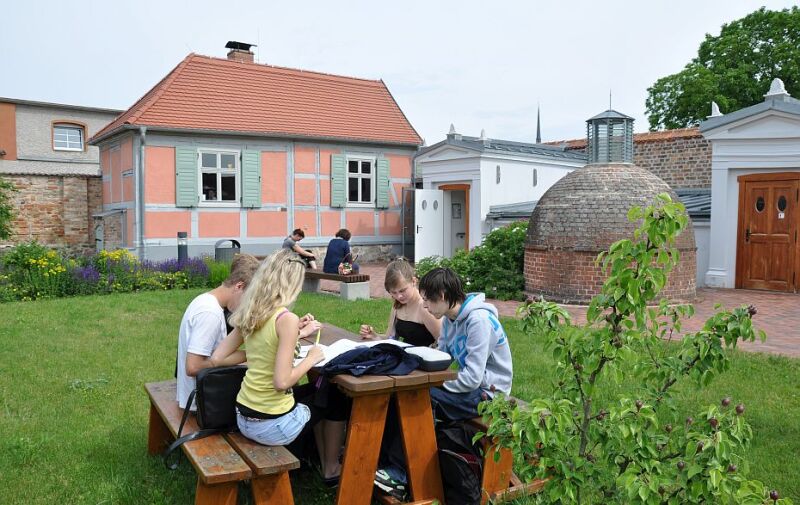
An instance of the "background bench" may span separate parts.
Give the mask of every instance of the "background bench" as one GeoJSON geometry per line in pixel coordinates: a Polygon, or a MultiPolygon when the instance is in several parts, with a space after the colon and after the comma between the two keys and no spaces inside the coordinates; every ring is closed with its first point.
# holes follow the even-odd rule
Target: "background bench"
{"type": "MultiPolygon", "coordinates": [[[[184,443],[181,448],[195,469],[198,476],[195,499],[195,505],[237,505],[238,481],[250,479],[255,505],[292,505],[293,501],[288,471],[299,467],[299,461],[284,447],[264,446],[251,441],[237,433],[227,434],[218,434],[184,443]]],[[[176,380],[144,384],[151,402],[148,437],[148,454],[159,455],[175,439],[183,412],[176,402],[176,380]]],[[[193,433],[199,429],[194,415],[190,415],[186,422],[182,435],[193,433]]]]}
{"type": "Polygon", "coordinates": [[[347,300],[366,299],[370,299],[369,275],[363,274],[351,274],[345,275],[324,273],[322,270],[306,270],[303,291],[319,292],[320,288],[320,280],[330,280],[340,282],[340,294],[341,298],[347,300]]]}

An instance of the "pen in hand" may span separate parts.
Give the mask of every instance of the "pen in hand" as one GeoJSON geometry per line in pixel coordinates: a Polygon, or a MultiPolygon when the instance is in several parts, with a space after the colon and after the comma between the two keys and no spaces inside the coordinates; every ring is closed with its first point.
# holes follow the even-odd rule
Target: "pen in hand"
{"type": "Polygon", "coordinates": [[[319,343],[321,333],[321,329],[322,328],[318,329],[315,342],[315,345],[318,345],[319,343]]]}

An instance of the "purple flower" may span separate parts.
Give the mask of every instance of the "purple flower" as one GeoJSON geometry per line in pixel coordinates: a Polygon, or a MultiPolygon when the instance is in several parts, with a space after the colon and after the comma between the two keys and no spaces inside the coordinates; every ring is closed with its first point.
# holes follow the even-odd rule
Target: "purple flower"
{"type": "Polygon", "coordinates": [[[95,284],[99,282],[100,278],[100,272],[92,265],[87,265],[89,266],[77,267],[72,271],[73,278],[77,281],[84,283],[95,284]]]}

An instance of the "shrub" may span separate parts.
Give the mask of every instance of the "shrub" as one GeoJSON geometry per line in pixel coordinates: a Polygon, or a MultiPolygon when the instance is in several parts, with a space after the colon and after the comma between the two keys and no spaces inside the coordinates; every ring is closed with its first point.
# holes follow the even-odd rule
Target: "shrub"
{"type": "Polygon", "coordinates": [[[481,291],[486,293],[488,297],[503,300],[511,299],[524,300],[524,244],[527,233],[527,222],[516,222],[492,231],[485,238],[482,244],[469,251],[459,250],[450,258],[435,256],[421,259],[416,265],[417,276],[421,277],[435,267],[449,267],[458,273],[464,283],[466,291],[481,291]]]}
{"type": "Polygon", "coordinates": [[[682,204],[672,202],[667,194],[661,194],[656,206],[629,211],[630,221],[643,220],[633,239],[618,241],[597,259],[608,276],[599,295],[591,301],[585,326],[573,325],[565,309],[546,301],[530,302],[519,307],[524,332],[547,334],[548,346],[558,363],[552,396],[534,400],[524,409],[499,395],[478,407],[491,420],[487,435],[497,437],[501,444],[512,449],[520,474],[526,479],[549,479],[543,490],[541,500],[554,503],[671,504],[694,503],[788,504],[790,500],[778,499],[760,482],[748,480],[745,453],[753,433],[744,418],[744,406],[724,397],[718,406],[706,406],[689,416],[679,415],[672,399],[672,386],[682,382],[693,382],[698,389],[731,366],[725,348],[756,338],[751,319],[756,311],[752,306],[717,312],[698,332],[685,334],[677,346],[662,341],[681,332],[681,319],[693,313],[691,306],[671,306],[663,299],[656,308],[647,304],[656,300],[679,256],[673,240],[689,223],[682,204]]]}
{"type": "Polygon", "coordinates": [[[9,193],[17,191],[16,187],[12,184],[4,179],[0,178],[0,239],[8,239],[11,235],[11,222],[14,217],[14,210],[9,193]]]}
{"type": "MultiPolygon", "coordinates": [[[[34,242],[18,245],[5,253],[0,261],[0,301],[31,300],[61,296],[96,294],[145,290],[185,289],[207,286],[211,277],[208,264],[202,259],[192,258],[183,262],[172,259],[157,262],[149,261],[141,262],[128,250],[101,251],[94,255],[65,259],[56,251],[34,242]]],[[[216,267],[218,275],[230,266],[216,267]]]]}
{"type": "Polygon", "coordinates": [[[204,258],[205,263],[209,273],[207,284],[207,287],[214,288],[220,285],[230,275],[231,262],[217,261],[209,256],[204,258]]]}

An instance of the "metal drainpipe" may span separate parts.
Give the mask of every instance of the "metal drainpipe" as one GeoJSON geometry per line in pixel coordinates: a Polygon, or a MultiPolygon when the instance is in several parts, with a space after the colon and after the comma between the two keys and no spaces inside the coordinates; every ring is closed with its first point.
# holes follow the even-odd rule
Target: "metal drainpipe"
{"type": "Polygon", "coordinates": [[[145,259],[144,236],[144,170],[145,164],[146,126],[139,126],[140,144],[139,162],[137,168],[135,191],[135,213],[135,224],[136,232],[134,244],[140,259],[145,259]]]}

